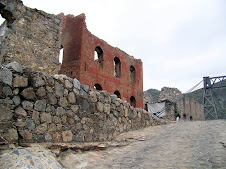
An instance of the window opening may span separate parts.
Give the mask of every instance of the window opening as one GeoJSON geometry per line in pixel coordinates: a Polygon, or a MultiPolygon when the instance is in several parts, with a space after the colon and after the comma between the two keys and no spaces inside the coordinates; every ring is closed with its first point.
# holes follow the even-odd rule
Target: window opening
{"type": "Polygon", "coordinates": [[[102,67],[103,67],[103,51],[100,46],[98,46],[95,48],[94,55],[94,61],[98,61],[99,62],[99,66],[102,67]]]}
{"type": "Polygon", "coordinates": [[[94,87],[95,90],[103,90],[101,85],[99,84],[95,84],[94,87]]]}
{"type": "Polygon", "coordinates": [[[134,107],[136,107],[136,100],[134,96],[131,96],[130,99],[130,104],[134,107]]]}
{"type": "Polygon", "coordinates": [[[6,19],[2,18],[0,14],[0,26],[1,24],[0,29],[0,36],[4,36],[6,33],[7,27],[7,23],[6,19]]]}
{"type": "Polygon", "coordinates": [[[95,50],[94,53],[94,61],[98,60],[98,54],[95,50]]]}
{"type": "Polygon", "coordinates": [[[63,59],[63,47],[62,45],[59,53],[59,63],[61,63],[62,65],[63,59]]]}
{"type": "Polygon", "coordinates": [[[12,24],[15,20],[15,19],[10,11],[9,11],[5,9],[5,5],[1,3],[0,4],[0,11],[1,17],[5,19],[1,19],[0,23],[1,22],[6,23],[6,26],[9,28],[11,28],[12,24]]]}
{"type": "Polygon", "coordinates": [[[121,76],[121,62],[119,58],[117,57],[115,57],[114,60],[114,76],[118,78],[121,76]]]}
{"type": "Polygon", "coordinates": [[[116,96],[117,94],[117,97],[121,99],[121,95],[119,91],[117,89],[114,93],[116,96]]]}
{"type": "Polygon", "coordinates": [[[130,66],[130,79],[131,83],[135,83],[136,81],[136,72],[134,66],[130,66]]]}

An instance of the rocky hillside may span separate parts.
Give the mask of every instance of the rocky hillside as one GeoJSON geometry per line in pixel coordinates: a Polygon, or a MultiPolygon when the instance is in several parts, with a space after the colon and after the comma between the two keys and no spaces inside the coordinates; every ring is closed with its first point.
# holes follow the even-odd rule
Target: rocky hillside
{"type": "Polygon", "coordinates": [[[146,103],[148,102],[149,103],[155,102],[159,100],[160,92],[159,90],[155,89],[148,89],[148,90],[143,92],[143,102],[146,103]]]}
{"type": "Polygon", "coordinates": [[[181,97],[182,93],[176,88],[163,87],[160,91],[156,89],[149,89],[146,91],[144,91],[143,96],[144,103],[149,102],[149,103],[156,102],[160,99],[167,99],[173,102],[175,102],[178,97],[181,97]]]}

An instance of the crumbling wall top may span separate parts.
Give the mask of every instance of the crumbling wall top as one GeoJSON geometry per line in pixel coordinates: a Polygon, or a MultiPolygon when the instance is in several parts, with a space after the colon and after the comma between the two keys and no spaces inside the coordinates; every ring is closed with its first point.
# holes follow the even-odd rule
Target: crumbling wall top
{"type": "Polygon", "coordinates": [[[59,17],[51,14],[46,13],[40,10],[34,9],[24,6],[22,1],[18,0],[0,0],[0,13],[2,17],[6,19],[6,26],[2,27],[3,31],[0,37],[1,50],[0,57],[0,64],[6,64],[12,61],[16,61],[25,65],[35,71],[43,71],[52,74],[58,73],[59,69],[59,52],[61,47],[60,36],[61,35],[62,21],[59,17]]]}

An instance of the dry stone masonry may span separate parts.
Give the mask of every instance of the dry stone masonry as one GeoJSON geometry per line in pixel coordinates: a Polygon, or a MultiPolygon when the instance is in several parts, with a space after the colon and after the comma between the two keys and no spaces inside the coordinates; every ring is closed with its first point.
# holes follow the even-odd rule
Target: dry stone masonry
{"type": "Polygon", "coordinates": [[[48,14],[42,11],[24,6],[22,1],[18,0],[0,0],[0,13],[2,17],[6,19],[4,23],[0,26],[0,43],[1,47],[0,60],[0,64],[4,65],[9,63],[13,61],[17,61],[17,62],[27,66],[33,70],[38,71],[42,71],[52,75],[58,73],[59,69],[59,63],[58,59],[61,46],[60,39],[61,34],[62,22],[60,18],[54,15],[48,14]]]}
{"type": "Polygon", "coordinates": [[[140,108],[135,108],[128,103],[120,99],[115,95],[111,95],[105,91],[100,91],[90,90],[87,85],[82,85],[77,79],[73,79],[63,75],[56,75],[52,76],[39,72],[30,72],[17,62],[12,62],[4,66],[2,66],[0,70],[0,127],[1,141],[6,143],[29,142],[31,143],[36,142],[78,142],[105,141],[114,139],[118,134],[126,131],[135,130],[144,127],[157,124],[159,122],[144,110],[140,108]]]}

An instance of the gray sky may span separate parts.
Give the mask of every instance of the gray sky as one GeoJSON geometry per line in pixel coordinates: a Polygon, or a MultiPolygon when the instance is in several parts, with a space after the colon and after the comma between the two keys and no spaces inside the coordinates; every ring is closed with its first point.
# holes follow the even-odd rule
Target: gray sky
{"type": "Polygon", "coordinates": [[[61,13],[78,15],[82,13],[86,14],[87,27],[93,34],[109,43],[111,45],[119,48],[136,58],[142,59],[143,63],[144,85],[144,90],[154,88],[159,90],[164,86],[177,88],[183,92],[185,92],[202,80],[203,76],[215,76],[226,75],[226,0],[130,0],[63,0],[23,0],[24,4],[29,7],[40,9],[46,12],[56,14],[61,13]]]}

